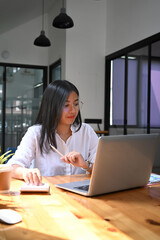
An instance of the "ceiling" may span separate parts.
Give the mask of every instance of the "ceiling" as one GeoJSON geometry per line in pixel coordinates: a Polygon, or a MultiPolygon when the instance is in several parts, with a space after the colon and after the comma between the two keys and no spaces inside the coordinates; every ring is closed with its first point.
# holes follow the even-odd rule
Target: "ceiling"
{"type": "MultiPolygon", "coordinates": [[[[42,0],[0,0],[0,34],[1,34],[11,29],[35,18],[42,14],[42,0]]],[[[45,0],[44,11],[47,12],[53,5],[56,0],[45,0]]]]}

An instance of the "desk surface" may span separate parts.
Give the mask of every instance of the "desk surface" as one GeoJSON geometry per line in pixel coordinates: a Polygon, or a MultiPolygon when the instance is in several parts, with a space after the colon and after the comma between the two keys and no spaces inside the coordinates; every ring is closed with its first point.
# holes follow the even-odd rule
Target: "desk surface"
{"type": "Polygon", "coordinates": [[[75,176],[60,176],[44,178],[44,182],[49,182],[51,189],[50,194],[20,194],[19,189],[23,182],[22,181],[13,179],[11,183],[11,190],[9,194],[0,194],[0,208],[7,208],[14,209],[21,214],[23,221],[15,225],[7,225],[0,223],[0,239],[13,239],[17,240],[25,239],[44,240],[55,239],[62,240],[71,239],[75,240],[90,239],[115,239],[127,240],[132,239],[141,240],[145,239],[154,240],[160,239],[160,184],[153,185],[149,187],[136,189],[98,196],[90,198],[81,196],[70,192],[55,188],[53,184],[80,180],[88,178],[88,175],[77,175],[75,176]]]}

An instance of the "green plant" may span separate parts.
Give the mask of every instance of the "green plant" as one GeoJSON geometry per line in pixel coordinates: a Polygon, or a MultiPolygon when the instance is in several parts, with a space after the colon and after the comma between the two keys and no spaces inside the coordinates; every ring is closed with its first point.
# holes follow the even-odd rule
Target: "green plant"
{"type": "Polygon", "coordinates": [[[2,155],[0,157],[0,164],[2,164],[7,160],[8,160],[9,157],[15,154],[13,153],[12,153],[8,155],[7,154],[12,151],[10,150],[8,151],[2,155]],[[7,155],[7,156],[6,157],[6,155],[7,155]]]}

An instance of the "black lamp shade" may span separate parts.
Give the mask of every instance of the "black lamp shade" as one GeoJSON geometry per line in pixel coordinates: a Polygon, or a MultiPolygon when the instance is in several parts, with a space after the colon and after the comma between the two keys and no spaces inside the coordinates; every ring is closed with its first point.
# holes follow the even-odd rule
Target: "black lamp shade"
{"type": "Polygon", "coordinates": [[[72,28],[74,25],[72,18],[68,16],[65,12],[65,8],[61,8],[61,10],[60,14],[56,17],[55,18],[53,21],[52,25],[57,28],[63,29],[72,28]]]}
{"type": "Polygon", "coordinates": [[[47,47],[51,46],[50,40],[45,36],[45,31],[42,30],[40,33],[40,36],[35,39],[34,44],[34,45],[42,47],[47,47]]]}

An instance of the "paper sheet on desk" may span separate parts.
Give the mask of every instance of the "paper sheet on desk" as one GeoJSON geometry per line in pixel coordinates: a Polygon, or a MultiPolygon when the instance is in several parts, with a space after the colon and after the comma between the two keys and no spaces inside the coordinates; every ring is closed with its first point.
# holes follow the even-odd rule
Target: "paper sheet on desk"
{"type": "Polygon", "coordinates": [[[42,183],[42,185],[36,186],[38,185],[29,184],[29,185],[25,183],[20,187],[20,192],[48,192],[50,191],[50,187],[48,183],[42,183]]]}
{"type": "Polygon", "coordinates": [[[153,183],[160,182],[160,175],[153,173],[151,173],[149,181],[149,184],[153,183]]]}

